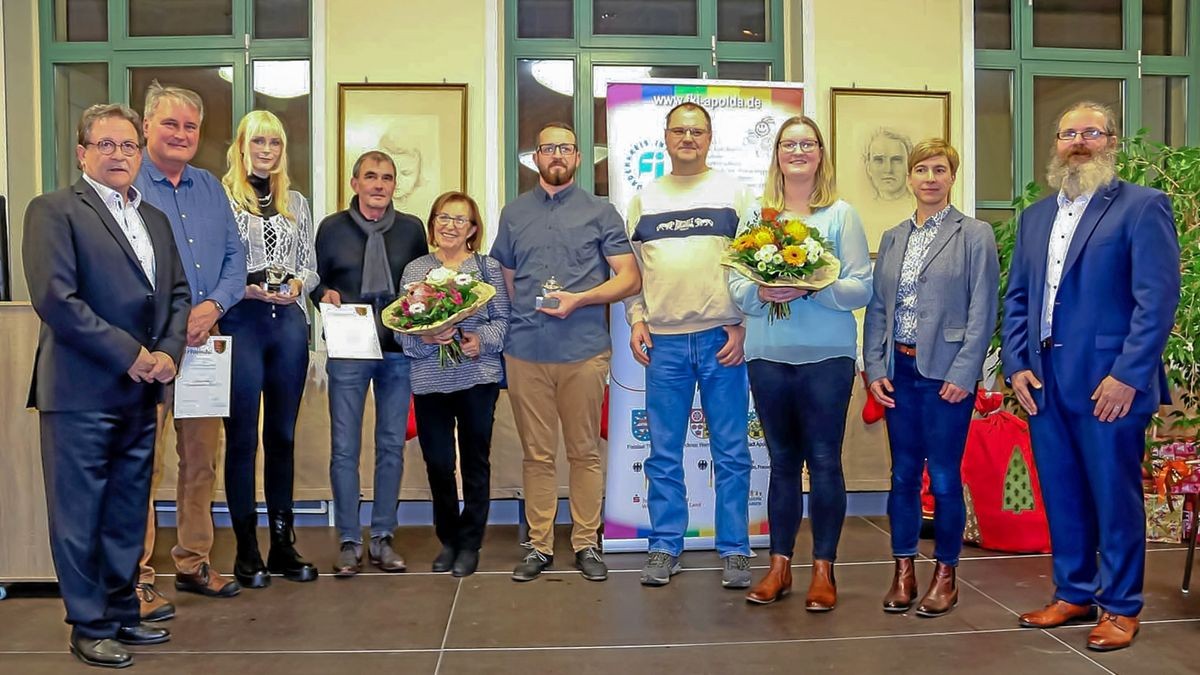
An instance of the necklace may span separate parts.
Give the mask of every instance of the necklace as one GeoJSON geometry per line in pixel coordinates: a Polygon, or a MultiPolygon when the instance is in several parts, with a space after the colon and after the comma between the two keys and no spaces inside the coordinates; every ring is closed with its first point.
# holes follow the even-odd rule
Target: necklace
{"type": "Polygon", "coordinates": [[[267,193],[266,195],[261,197],[257,197],[260,207],[264,207],[269,205],[272,201],[272,193],[267,193]]]}

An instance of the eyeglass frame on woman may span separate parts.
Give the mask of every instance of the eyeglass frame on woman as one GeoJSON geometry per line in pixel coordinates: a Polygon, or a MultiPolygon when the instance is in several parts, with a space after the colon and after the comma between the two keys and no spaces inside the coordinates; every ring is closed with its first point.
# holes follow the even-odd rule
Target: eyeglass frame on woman
{"type": "Polygon", "coordinates": [[[813,140],[806,139],[800,141],[788,140],[780,141],[776,146],[784,152],[793,153],[798,149],[803,152],[807,153],[822,147],[820,142],[813,140]]]}
{"type": "Polygon", "coordinates": [[[118,143],[110,139],[102,139],[99,141],[88,141],[84,143],[84,147],[95,146],[98,152],[105,156],[112,156],[119,146],[123,155],[127,157],[133,157],[141,151],[141,145],[132,141],[125,141],[118,143]],[[107,146],[108,150],[104,150],[107,146]]]}
{"type": "Polygon", "coordinates": [[[573,156],[578,153],[578,148],[577,144],[571,143],[545,143],[537,146],[536,150],[540,154],[547,156],[553,156],[556,151],[563,157],[568,157],[573,156]]]}
{"type": "Polygon", "coordinates": [[[439,213],[435,215],[435,219],[438,224],[444,226],[454,224],[456,228],[464,228],[470,225],[474,225],[473,221],[469,217],[463,216],[455,216],[445,213],[439,213]]]}
{"type": "Polygon", "coordinates": [[[1069,129],[1058,131],[1055,135],[1058,140],[1065,141],[1074,141],[1077,137],[1081,137],[1085,140],[1091,141],[1116,135],[1094,127],[1090,127],[1081,131],[1073,129],[1069,129]]]}

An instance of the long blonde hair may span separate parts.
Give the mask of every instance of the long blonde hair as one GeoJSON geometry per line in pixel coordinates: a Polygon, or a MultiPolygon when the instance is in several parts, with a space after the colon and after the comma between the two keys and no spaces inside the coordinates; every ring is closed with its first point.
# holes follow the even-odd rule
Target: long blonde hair
{"type": "Polygon", "coordinates": [[[821,159],[814,178],[814,185],[809,204],[811,208],[816,209],[829,206],[837,200],[834,169],[827,156],[827,147],[822,134],[815,121],[807,116],[801,115],[789,118],[780,127],[776,135],[771,159],[766,178],[762,203],[762,207],[782,211],[786,208],[784,192],[784,179],[779,167],[779,143],[783,133],[789,128],[796,125],[806,125],[813,131],[821,151],[821,159]]]}
{"type": "Polygon", "coordinates": [[[270,111],[255,110],[244,116],[238,126],[236,135],[227,152],[227,171],[221,181],[231,200],[239,207],[255,215],[262,215],[257,196],[248,179],[252,166],[249,149],[250,139],[256,136],[278,136],[282,144],[282,149],[277,163],[268,178],[276,209],[284,218],[295,219],[289,208],[290,180],[288,173],[287,138],[282,122],[270,111]]]}

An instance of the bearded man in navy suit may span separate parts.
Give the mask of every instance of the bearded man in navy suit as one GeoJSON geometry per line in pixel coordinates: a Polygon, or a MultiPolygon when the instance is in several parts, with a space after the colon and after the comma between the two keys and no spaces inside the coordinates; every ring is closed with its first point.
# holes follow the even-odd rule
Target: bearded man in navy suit
{"type": "Polygon", "coordinates": [[[1145,533],[1141,471],[1146,427],[1160,404],[1170,402],[1162,355],[1173,324],[1180,291],[1179,247],[1169,200],[1164,193],[1116,179],[1117,124],[1111,109],[1087,101],[1071,107],[1059,118],[1047,182],[1059,192],[1029,207],[1021,216],[1004,305],[1002,362],[1016,396],[1029,415],[1032,443],[1049,522],[1053,551],[1054,599],[1046,608],[1021,615],[1021,626],[1047,628],[1100,616],[1086,643],[1091,650],[1108,651],[1129,646],[1138,630],[1145,564],[1145,533]]]}

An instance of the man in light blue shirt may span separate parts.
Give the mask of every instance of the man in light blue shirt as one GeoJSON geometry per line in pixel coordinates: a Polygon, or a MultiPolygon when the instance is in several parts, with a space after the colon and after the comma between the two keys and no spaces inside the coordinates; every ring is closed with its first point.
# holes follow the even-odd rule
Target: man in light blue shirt
{"type": "MultiPolygon", "coordinates": [[[[204,103],[196,93],[186,89],[160,86],[155,80],[147,91],[144,124],[146,152],[134,184],[145,200],[167,214],[192,295],[187,334],[188,346],[199,346],[217,331],[217,320],[244,296],[246,281],[246,257],[226,194],[218,179],[209,172],[189,165],[198,150],[204,103]]],[[[220,418],[174,419],[179,465],[176,495],[178,540],[171,553],[177,570],[176,589],[214,597],[232,597],[240,591],[239,584],[211,569],[210,554],[213,542],[211,507],[221,424],[220,418]]],[[[174,607],[154,588],[155,570],[149,564],[155,542],[155,511],[151,500],[138,586],[142,617],[146,620],[164,620],[174,616],[174,607]]],[[[159,414],[159,435],[172,415],[173,387],[168,387],[159,414]]],[[[157,444],[153,483],[157,486],[162,464],[162,444],[157,444]]]]}

